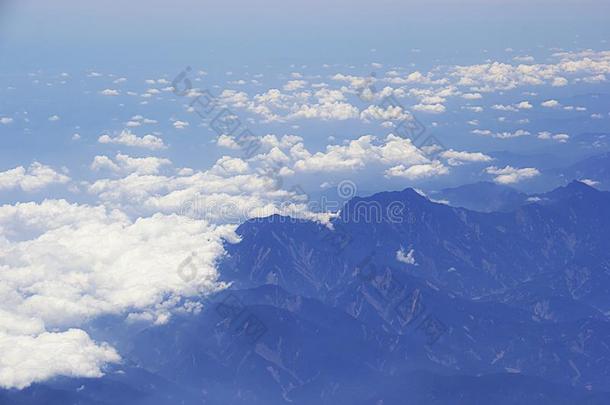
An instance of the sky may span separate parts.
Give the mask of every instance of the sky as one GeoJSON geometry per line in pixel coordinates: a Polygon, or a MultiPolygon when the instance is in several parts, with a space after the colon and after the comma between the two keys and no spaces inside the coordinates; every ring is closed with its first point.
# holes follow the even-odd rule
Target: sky
{"type": "Polygon", "coordinates": [[[327,223],[348,198],[378,191],[414,187],[424,193],[481,180],[538,193],[559,185],[549,172],[609,148],[585,134],[608,132],[610,120],[610,40],[609,3],[600,1],[332,2],[313,1],[215,2],[189,0],[132,2],[32,1],[2,1],[0,14],[0,353],[0,387],[21,388],[57,375],[100,376],[106,365],[121,361],[121,351],[100,339],[89,324],[102,316],[113,316],[125,323],[164,324],[176,312],[194,311],[196,299],[224,288],[214,263],[224,254],[223,243],[239,243],[234,228],[245,219],[278,213],[327,223]],[[177,268],[195,253],[200,270],[195,278],[184,281],[177,268]]]}

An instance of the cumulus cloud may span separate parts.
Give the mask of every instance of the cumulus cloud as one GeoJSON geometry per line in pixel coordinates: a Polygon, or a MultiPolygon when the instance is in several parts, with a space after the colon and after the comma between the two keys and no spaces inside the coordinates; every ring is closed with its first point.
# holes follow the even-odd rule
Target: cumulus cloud
{"type": "Polygon", "coordinates": [[[503,168],[499,168],[494,166],[492,166],[485,169],[486,172],[495,176],[494,181],[499,184],[513,184],[541,175],[537,168],[515,168],[511,166],[507,166],[503,168]]]}
{"type": "Polygon", "coordinates": [[[293,91],[298,90],[304,87],[307,83],[306,81],[302,80],[292,80],[288,82],[283,86],[283,90],[288,91],[293,91]]]}
{"type": "Polygon", "coordinates": [[[0,124],[6,125],[10,124],[14,121],[13,118],[7,117],[0,117],[0,124]]]}
{"type": "Polygon", "coordinates": [[[372,120],[389,121],[397,121],[412,120],[413,118],[411,114],[405,111],[399,106],[389,106],[385,108],[376,105],[372,105],[363,110],[360,114],[360,118],[367,122],[372,120]]]}
{"type": "MultiPolygon", "coordinates": [[[[70,329],[64,332],[44,332],[34,335],[20,335],[8,334],[0,331],[0,346],[2,353],[0,360],[0,387],[22,389],[35,382],[39,382],[58,375],[73,377],[101,377],[103,373],[103,367],[109,363],[116,363],[120,361],[120,357],[116,350],[104,343],[98,344],[91,340],[87,333],[79,329],[70,329]]],[[[18,322],[24,319],[14,319],[18,322]]],[[[4,323],[0,320],[0,326],[4,323]]]]}
{"type": "Polygon", "coordinates": [[[132,313],[159,323],[166,322],[173,310],[184,304],[185,299],[209,293],[225,287],[218,282],[214,263],[223,253],[222,238],[235,241],[234,226],[213,226],[203,221],[182,216],[157,214],[133,221],[121,212],[100,207],[74,204],[61,200],[46,200],[41,203],[22,203],[0,206],[0,228],[4,229],[0,243],[0,272],[3,276],[0,291],[0,350],[3,354],[0,364],[0,386],[20,388],[55,375],[94,377],[102,374],[104,364],[118,361],[119,357],[115,350],[103,343],[93,342],[85,332],[88,321],[102,315],[127,316],[132,313]],[[195,252],[196,266],[185,269],[179,266],[195,252]]]}
{"type": "Polygon", "coordinates": [[[449,173],[449,169],[439,161],[433,161],[429,163],[412,165],[408,167],[404,165],[398,165],[390,168],[385,171],[385,176],[389,178],[394,177],[405,178],[411,180],[418,180],[444,175],[449,173]]]}
{"type": "Polygon", "coordinates": [[[33,162],[27,169],[22,166],[17,167],[0,173],[0,190],[20,189],[27,192],[37,191],[51,184],[66,184],[70,179],[67,175],[57,172],[52,168],[38,162],[33,162]]]}
{"type": "Polygon", "coordinates": [[[244,93],[237,102],[230,100],[235,107],[245,107],[249,111],[262,117],[265,122],[286,121],[301,119],[344,120],[357,118],[359,114],[358,108],[348,103],[342,91],[338,90],[332,90],[322,87],[313,92],[309,91],[296,91],[286,94],[277,89],[270,89],[263,93],[255,95],[251,100],[244,93]]]}
{"type": "Polygon", "coordinates": [[[538,133],[538,139],[547,140],[554,140],[560,143],[565,143],[569,140],[570,136],[567,134],[562,133],[560,134],[553,134],[547,131],[543,131],[538,133]]]}
{"type": "Polygon", "coordinates": [[[128,130],[123,130],[120,134],[114,137],[106,134],[103,135],[98,138],[98,142],[104,144],[117,144],[148,149],[153,150],[164,149],[167,147],[161,138],[150,134],[142,137],[139,137],[128,130]]]}
{"type": "Polygon", "coordinates": [[[124,154],[118,153],[116,156],[114,161],[110,158],[106,156],[95,156],[90,168],[95,171],[106,169],[116,173],[129,174],[129,173],[146,174],[157,174],[160,170],[162,166],[170,165],[171,161],[167,159],[154,157],[134,158],[124,154]]]}
{"type": "Polygon", "coordinates": [[[428,113],[440,114],[446,111],[446,107],[442,104],[438,103],[434,104],[417,104],[413,106],[413,110],[428,113]]]}
{"type": "MultiPolygon", "coordinates": [[[[563,52],[552,55],[559,60],[554,63],[542,64],[522,64],[514,65],[506,63],[492,62],[477,65],[457,66],[451,68],[449,74],[456,79],[459,86],[465,86],[475,91],[484,92],[490,92],[500,90],[510,90],[522,86],[534,86],[548,84],[558,87],[568,85],[568,77],[593,77],[601,79],[603,75],[610,73],[610,52],[606,51],[588,51],[579,52],[563,52]]],[[[515,61],[519,62],[534,62],[528,58],[529,60],[521,59],[515,61]]]]}
{"type": "Polygon", "coordinates": [[[184,129],[188,127],[190,125],[189,122],[177,120],[173,122],[173,124],[174,128],[179,129],[184,129]]]}
{"type": "Polygon", "coordinates": [[[295,170],[306,172],[351,170],[362,168],[368,163],[380,163],[388,165],[397,164],[411,165],[428,162],[428,158],[416,147],[412,144],[411,140],[398,137],[394,135],[388,135],[382,144],[376,144],[376,137],[367,135],[351,141],[348,145],[329,145],[325,152],[319,152],[312,155],[307,150],[302,150],[302,156],[294,165],[295,170]]]}
{"type": "Polygon", "coordinates": [[[489,156],[479,152],[473,152],[457,151],[450,149],[445,151],[441,152],[440,156],[446,159],[450,166],[457,166],[461,165],[465,163],[476,162],[488,162],[494,159],[489,156]]]}
{"type": "Polygon", "coordinates": [[[561,104],[556,100],[548,100],[541,103],[541,106],[547,108],[556,108],[560,106],[561,104]]]}
{"type": "Polygon", "coordinates": [[[217,145],[220,147],[224,147],[224,148],[236,150],[240,148],[239,144],[236,142],[234,138],[228,135],[224,134],[218,137],[217,141],[217,145]]]}
{"type": "Polygon", "coordinates": [[[114,89],[105,89],[101,91],[100,94],[106,96],[117,96],[120,94],[118,90],[114,89]]]}

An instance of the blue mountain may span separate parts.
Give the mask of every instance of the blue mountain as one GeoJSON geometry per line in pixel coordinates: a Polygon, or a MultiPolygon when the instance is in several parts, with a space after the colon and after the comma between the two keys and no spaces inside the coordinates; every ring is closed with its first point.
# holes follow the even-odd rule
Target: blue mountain
{"type": "Polygon", "coordinates": [[[233,283],[231,288],[203,301],[205,310],[196,315],[176,315],[167,325],[147,328],[132,335],[122,351],[126,361],[99,379],[58,379],[20,391],[0,391],[0,404],[172,404],[461,404],[484,403],[511,404],[610,404],[610,208],[610,195],[576,181],[505,212],[481,212],[435,203],[411,189],[352,199],[328,225],[279,216],[247,221],[239,227],[240,244],[226,244],[227,254],[219,265],[222,276],[233,283]]]}
{"type": "Polygon", "coordinates": [[[476,183],[463,185],[456,187],[443,189],[430,195],[434,200],[443,201],[452,206],[466,208],[475,211],[486,212],[507,211],[511,211],[526,203],[528,198],[527,194],[518,191],[508,186],[498,184],[490,182],[480,182],[476,183]]]}

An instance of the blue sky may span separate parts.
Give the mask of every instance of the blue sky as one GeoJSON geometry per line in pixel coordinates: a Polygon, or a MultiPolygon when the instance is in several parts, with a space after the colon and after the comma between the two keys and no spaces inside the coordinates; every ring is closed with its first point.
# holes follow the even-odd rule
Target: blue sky
{"type": "MultiPolygon", "coordinates": [[[[610,4],[599,1],[376,2],[209,2],[183,1],[161,2],[3,1],[0,11],[0,196],[0,266],[5,287],[0,294],[0,344],[18,348],[12,359],[31,354],[33,369],[18,375],[13,364],[1,363],[0,387],[20,387],[64,373],[99,376],[105,364],[118,361],[121,353],[90,336],[89,321],[109,314],[160,325],[175,312],[191,306],[189,299],[227,287],[217,283],[216,260],[223,255],[222,240],[236,242],[235,227],[243,219],[280,213],[327,223],[340,205],[324,210],[306,203],[326,197],[343,204],[346,196],[336,191],[338,185],[350,185],[354,195],[416,186],[422,193],[478,181],[489,181],[527,191],[545,191],[561,183],[550,170],[608,150],[608,145],[585,134],[607,134],[610,124],[610,27],[606,21],[610,4]],[[174,271],[180,262],[196,250],[202,262],[201,278],[186,286],[174,271]],[[55,365],[39,347],[65,342],[75,363],[55,365]],[[202,112],[201,103],[208,96],[214,100],[214,112],[202,112]],[[218,116],[228,116],[237,126],[219,126],[218,116]],[[415,123],[424,129],[403,131],[415,123]],[[140,269],[154,269],[153,277],[140,269]]],[[[601,179],[582,179],[595,186],[601,179]]]]}

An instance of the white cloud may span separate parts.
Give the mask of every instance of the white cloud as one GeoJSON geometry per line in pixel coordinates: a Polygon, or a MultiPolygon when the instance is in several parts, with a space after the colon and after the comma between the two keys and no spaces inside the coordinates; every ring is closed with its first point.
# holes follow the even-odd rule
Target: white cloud
{"type": "Polygon", "coordinates": [[[7,117],[0,117],[0,124],[2,124],[6,125],[14,122],[13,118],[7,117]]]}
{"type": "Polygon", "coordinates": [[[105,89],[101,91],[100,94],[106,96],[117,96],[120,94],[118,90],[112,89],[105,89]]]}
{"type": "Polygon", "coordinates": [[[528,179],[538,176],[541,173],[535,168],[516,168],[509,166],[502,168],[498,168],[494,166],[487,167],[485,171],[489,174],[495,175],[494,182],[501,184],[514,184],[522,181],[528,179]]]}
{"type": "Polygon", "coordinates": [[[48,120],[52,122],[59,121],[60,119],[61,118],[57,115],[53,115],[49,117],[48,120]]]}
{"type": "Polygon", "coordinates": [[[416,265],[416,262],[414,256],[414,250],[410,249],[408,253],[401,247],[396,253],[396,260],[403,263],[411,265],[416,265]]]}
{"type": "Polygon", "coordinates": [[[556,100],[548,100],[541,103],[541,106],[547,108],[556,108],[560,106],[561,104],[556,100]]]}
{"type": "Polygon", "coordinates": [[[461,97],[467,100],[473,100],[482,99],[482,95],[479,93],[466,93],[461,95],[461,97]]]}
{"type": "Polygon", "coordinates": [[[450,166],[457,166],[467,162],[488,162],[494,159],[489,156],[479,152],[473,152],[455,151],[451,149],[442,152],[440,155],[447,160],[450,166]]]}
{"type": "Polygon", "coordinates": [[[219,136],[217,140],[217,144],[219,147],[223,147],[229,149],[238,150],[240,147],[233,137],[224,134],[219,136]]]}
{"type": "Polygon", "coordinates": [[[184,129],[188,127],[190,125],[189,122],[177,120],[173,122],[173,124],[174,128],[179,129],[184,129]]]}
{"type": "Polygon", "coordinates": [[[413,110],[428,113],[438,114],[442,113],[446,111],[446,107],[442,104],[438,103],[434,104],[417,104],[413,106],[413,110]]]}
{"type": "Polygon", "coordinates": [[[600,183],[601,182],[590,179],[581,179],[579,181],[591,187],[594,187],[600,184],[600,183]]]}
{"type": "MultiPolygon", "coordinates": [[[[500,90],[510,90],[520,86],[533,86],[547,84],[555,86],[563,86],[568,84],[568,77],[575,77],[582,76],[601,80],[603,75],[610,73],[610,51],[584,51],[574,53],[564,52],[553,55],[558,61],[554,63],[544,64],[526,64],[513,65],[505,63],[491,62],[483,64],[464,66],[456,66],[450,69],[449,74],[456,79],[459,86],[466,86],[471,91],[488,92],[500,90]]],[[[533,62],[529,59],[519,59],[519,61],[533,62]]]]}
{"type": "Polygon", "coordinates": [[[399,106],[389,106],[385,108],[375,105],[371,105],[360,113],[360,118],[365,121],[375,120],[386,121],[397,121],[412,120],[413,118],[411,114],[405,111],[399,106]]]}
{"type": "Polygon", "coordinates": [[[390,168],[385,171],[385,176],[390,178],[395,177],[405,178],[411,180],[417,180],[444,175],[449,173],[449,169],[440,162],[438,161],[433,161],[430,163],[413,165],[409,167],[402,165],[395,166],[390,168]]]}
{"type": "Polygon", "coordinates": [[[71,179],[64,174],[60,173],[50,167],[34,161],[27,169],[22,166],[17,167],[0,173],[0,190],[8,190],[18,188],[24,191],[29,192],[37,191],[51,184],[65,184],[71,179]]]}
{"type": "MultiPolygon", "coordinates": [[[[100,377],[104,374],[102,370],[106,363],[116,363],[120,361],[120,356],[113,348],[104,343],[99,345],[92,341],[85,331],[78,329],[70,329],[64,332],[43,332],[36,335],[11,335],[0,331],[0,346],[2,353],[0,360],[0,387],[22,389],[35,382],[43,381],[58,375],[73,377],[100,377]]],[[[23,318],[15,321],[23,323],[23,318]]],[[[4,323],[0,320],[0,326],[4,323]]]]}
{"type": "Polygon", "coordinates": [[[292,80],[288,82],[283,86],[283,90],[288,91],[295,91],[304,87],[307,83],[306,81],[302,80],[292,80]]]}
{"type": "Polygon", "coordinates": [[[117,173],[128,174],[132,173],[143,174],[157,174],[160,170],[162,166],[170,165],[171,161],[167,159],[154,157],[134,158],[124,154],[118,153],[115,158],[115,161],[106,156],[95,156],[90,168],[95,171],[106,169],[117,173]]]}
{"type": "Polygon", "coordinates": [[[532,56],[526,55],[528,56],[517,56],[512,59],[518,62],[528,62],[530,63],[535,61],[534,57],[532,56]]]}
{"type": "Polygon", "coordinates": [[[570,136],[567,134],[553,134],[547,131],[543,131],[538,133],[538,139],[547,140],[554,140],[559,142],[560,143],[565,143],[569,140],[570,136]]]}
{"type": "Polygon", "coordinates": [[[123,130],[118,136],[112,137],[110,135],[104,134],[98,138],[98,142],[105,144],[117,144],[148,149],[152,150],[165,149],[166,146],[161,138],[150,134],[142,137],[137,136],[128,130],[123,130]]]}
{"type": "Polygon", "coordinates": [[[504,105],[496,104],[491,106],[492,109],[500,111],[509,111],[514,112],[518,111],[517,108],[511,105],[504,105]]]}
{"type": "Polygon", "coordinates": [[[520,129],[513,132],[502,132],[496,133],[492,135],[494,138],[503,139],[508,139],[520,137],[527,136],[531,134],[530,132],[522,129],[520,129]]]}
{"type": "Polygon", "coordinates": [[[362,168],[369,163],[379,163],[388,165],[399,164],[410,165],[429,162],[422,152],[412,144],[411,140],[388,134],[383,143],[377,146],[375,137],[368,135],[351,141],[346,145],[329,145],[325,152],[319,152],[312,155],[307,150],[293,149],[301,152],[300,157],[294,165],[295,170],[305,172],[353,170],[362,168]]]}
{"type": "Polygon", "coordinates": [[[606,76],[603,74],[599,74],[601,75],[597,75],[583,78],[582,81],[583,81],[590,84],[596,84],[604,82],[608,81],[607,80],[606,76]]]}
{"type": "Polygon", "coordinates": [[[287,117],[289,119],[310,118],[319,118],[323,120],[344,120],[358,118],[359,110],[351,104],[343,102],[332,102],[330,103],[302,104],[287,117]]]}
{"type": "Polygon", "coordinates": [[[0,206],[0,228],[4,229],[0,242],[0,272],[2,279],[0,290],[0,352],[4,353],[0,361],[0,387],[20,387],[57,375],[92,377],[101,375],[103,364],[120,360],[115,350],[106,345],[93,342],[84,331],[89,320],[102,315],[146,314],[156,323],[166,322],[172,311],[185,303],[187,298],[209,293],[224,287],[217,282],[215,262],[223,253],[222,237],[236,241],[233,226],[213,227],[202,221],[176,215],[157,215],[132,221],[120,212],[99,207],[71,204],[62,200],[46,200],[41,203],[22,203],[0,206]],[[179,267],[192,252],[196,253],[195,268],[179,267]]]}

